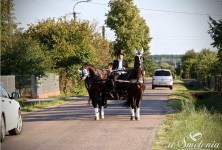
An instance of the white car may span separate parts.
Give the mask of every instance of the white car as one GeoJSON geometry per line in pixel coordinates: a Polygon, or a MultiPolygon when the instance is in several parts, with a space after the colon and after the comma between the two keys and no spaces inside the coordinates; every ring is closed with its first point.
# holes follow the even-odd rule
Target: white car
{"type": "Polygon", "coordinates": [[[173,85],[173,79],[171,71],[167,69],[156,69],[154,72],[154,74],[152,78],[152,89],[155,89],[155,87],[169,87],[172,91],[173,85]]]}
{"type": "Polygon", "coordinates": [[[5,136],[7,132],[11,135],[17,135],[21,133],[22,131],[23,124],[22,120],[21,109],[20,105],[15,99],[19,97],[19,94],[15,92],[13,92],[11,98],[10,96],[3,86],[0,83],[0,89],[1,107],[1,142],[3,142],[5,138],[5,136]]]}

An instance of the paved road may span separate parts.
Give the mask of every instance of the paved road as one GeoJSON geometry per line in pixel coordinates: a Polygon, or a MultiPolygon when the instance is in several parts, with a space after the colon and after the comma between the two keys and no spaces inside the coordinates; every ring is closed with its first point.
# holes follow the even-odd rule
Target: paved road
{"type": "Polygon", "coordinates": [[[61,105],[43,110],[32,112],[25,115],[23,119],[24,121],[24,126],[22,134],[18,136],[7,136],[5,142],[1,145],[2,150],[101,150],[111,150],[115,149],[122,150],[149,150],[154,139],[158,128],[165,114],[170,112],[166,105],[167,96],[172,92],[166,88],[158,88],[154,90],[151,89],[151,82],[148,81],[141,107],[141,121],[130,121],[130,110],[122,107],[121,105],[124,101],[108,101],[108,107],[105,111],[105,120],[94,121],[93,109],[92,106],[87,106],[87,100],[72,100],[61,105]]]}

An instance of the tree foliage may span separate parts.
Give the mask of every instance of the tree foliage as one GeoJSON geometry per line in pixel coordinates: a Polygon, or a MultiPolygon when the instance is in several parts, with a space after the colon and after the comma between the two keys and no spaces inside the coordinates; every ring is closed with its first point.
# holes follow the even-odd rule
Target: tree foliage
{"type": "Polygon", "coordinates": [[[102,67],[107,66],[111,59],[112,58],[110,53],[112,48],[107,40],[103,39],[99,33],[95,31],[96,25],[87,21],[76,22],[75,20],[67,20],[66,17],[62,17],[56,20],[49,18],[45,20],[39,21],[38,24],[30,26],[26,33],[39,42],[39,43],[46,48],[45,50],[50,57],[51,63],[51,71],[59,72],[60,78],[60,89],[65,93],[72,93],[79,88],[78,87],[82,83],[79,78],[78,70],[84,62],[89,62],[96,65],[98,67],[102,67]],[[105,60],[108,63],[104,63],[105,60]]]}
{"type": "Polygon", "coordinates": [[[90,23],[90,27],[92,32],[93,38],[91,43],[92,45],[92,51],[91,53],[89,63],[90,61],[93,65],[94,63],[96,67],[107,67],[109,62],[111,62],[113,57],[114,57],[114,47],[113,43],[109,41],[103,37],[102,37],[100,33],[98,33],[98,22],[94,21],[95,22],[90,23]]]}
{"type": "Polygon", "coordinates": [[[200,80],[201,80],[207,77],[207,76],[214,75],[218,73],[218,63],[217,52],[212,51],[209,49],[203,49],[199,52],[198,53],[193,50],[191,50],[187,51],[181,59],[182,63],[182,67],[184,76],[184,78],[193,78],[193,76],[191,76],[195,74],[195,79],[196,77],[200,80]]]}
{"type": "Polygon", "coordinates": [[[8,7],[9,5],[7,0],[1,0],[1,36],[0,34],[1,38],[1,53],[3,53],[5,52],[7,47],[12,44],[11,42],[12,37],[11,37],[14,29],[16,28],[16,25],[13,20],[14,18],[14,13],[13,15],[14,7],[13,0],[10,0],[10,7],[8,7]],[[11,20],[9,23],[9,19],[11,20]],[[8,13],[9,11],[10,13],[10,14],[8,13]]]}
{"type": "Polygon", "coordinates": [[[110,10],[106,15],[107,17],[106,21],[107,26],[111,28],[111,30],[114,30],[116,37],[116,44],[117,50],[122,49],[124,49],[126,54],[126,59],[130,62],[134,61],[133,60],[133,52],[135,48],[139,50],[143,48],[146,51],[150,50],[149,49],[148,45],[151,40],[149,36],[149,28],[146,24],[145,20],[141,17],[140,17],[138,8],[134,5],[133,0],[110,0],[109,4],[110,10]]]}
{"type": "Polygon", "coordinates": [[[208,49],[203,49],[202,51],[198,53],[198,57],[197,62],[199,62],[195,65],[198,67],[196,67],[198,74],[198,78],[201,79],[206,78],[207,76],[215,74],[212,70],[214,69],[214,65],[217,61],[218,60],[217,57],[217,53],[212,51],[208,49]]]}
{"type": "Polygon", "coordinates": [[[97,34],[95,34],[91,44],[92,44],[93,48],[90,56],[89,62],[90,62],[96,65],[96,67],[107,67],[110,62],[112,61],[113,53],[113,47],[112,43],[111,43],[97,34]]]}
{"type": "Polygon", "coordinates": [[[43,45],[44,45],[51,54],[51,57],[54,69],[63,68],[67,68],[73,65],[77,64],[81,64],[81,63],[89,60],[90,54],[92,48],[90,42],[92,41],[92,37],[88,22],[83,22],[78,24],[78,23],[73,20],[71,21],[67,21],[65,17],[64,18],[60,18],[57,20],[51,19],[47,19],[40,22],[39,21],[37,25],[31,25],[27,32],[32,38],[37,40],[43,45]]]}
{"type": "Polygon", "coordinates": [[[44,75],[46,70],[47,70],[47,60],[41,47],[38,42],[32,39],[18,30],[16,30],[16,25],[14,22],[14,13],[13,15],[14,7],[13,0],[8,1],[6,0],[2,0],[1,3],[1,74],[5,75],[9,75],[14,74],[14,75],[23,74],[34,74],[38,76],[43,75],[44,75]]]}
{"type": "Polygon", "coordinates": [[[213,40],[213,41],[212,45],[218,49],[218,54],[217,54],[219,59],[218,62],[219,65],[217,66],[220,68],[218,68],[222,74],[222,66],[221,68],[222,64],[222,19],[218,21],[216,21],[210,17],[209,18],[210,23],[209,21],[210,30],[209,28],[208,32],[211,36],[213,40]]]}
{"type": "Polygon", "coordinates": [[[188,50],[181,58],[183,73],[185,78],[191,78],[191,74],[194,72],[196,72],[196,68],[197,58],[198,55],[197,54],[194,50],[188,50]]]}
{"type": "MultiPolygon", "coordinates": [[[[111,43],[105,39],[98,33],[96,24],[88,21],[76,21],[72,19],[70,20],[66,19],[66,16],[55,19],[50,18],[38,21],[36,24],[31,24],[27,30],[23,32],[14,30],[17,26],[13,23],[13,42],[12,47],[9,43],[9,31],[7,12],[7,0],[2,0],[1,5],[1,74],[7,75],[10,74],[33,74],[40,76],[48,72],[55,72],[59,74],[60,78],[60,90],[67,94],[78,92],[79,87],[84,83],[80,81],[79,76],[78,69],[82,66],[83,62],[89,62],[98,67],[107,67],[107,64],[111,61],[113,52],[113,47],[111,43]],[[104,63],[105,60],[108,63],[104,63]]],[[[12,16],[12,23],[14,18],[12,16]]],[[[13,13],[13,6],[12,11],[13,13]]]]}
{"type": "Polygon", "coordinates": [[[170,65],[171,66],[176,66],[174,65],[178,63],[182,61],[181,60],[182,55],[171,55],[173,54],[169,55],[164,54],[162,55],[152,55],[152,59],[155,61],[156,65],[160,65],[164,63],[166,63],[170,65]]]}
{"type": "Polygon", "coordinates": [[[7,75],[11,74],[18,75],[26,75],[35,74],[36,76],[40,76],[45,74],[45,73],[48,69],[49,65],[48,60],[49,57],[45,53],[39,43],[28,36],[24,34],[19,32],[20,33],[16,33],[16,39],[14,39],[14,43],[13,43],[12,47],[8,47],[6,52],[2,53],[1,62],[1,68],[2,74],[7,75]]]}

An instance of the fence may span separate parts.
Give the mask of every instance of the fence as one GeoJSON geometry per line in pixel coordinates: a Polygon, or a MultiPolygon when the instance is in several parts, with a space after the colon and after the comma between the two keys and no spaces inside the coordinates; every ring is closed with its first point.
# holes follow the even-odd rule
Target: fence
{"type": "Polygon", "coordinates": [[[46,98],[50,96],[55,96],[60,94],[59,85],[59,76],[55,74],[47,74],[47,75],[41,78],[37,78],[36,76],[32,75],[19,75],[1,76],[1,82],[3,85],[10,93],[14,91],[19,92],[22,97],[37,98],[46,98]]]}
{"type": "Polygon", "coordinates": [[[30,76],[32,75],[16,75],[15,78],[15,82],[16,92],[19,92],[22,97],[27,97],[31,98],[33,97],[34,99],[35,95],[34,93],[36,92],[35,86],[36,86],[35,82],[32,81],[35,80],[35,76],[34,75],[30,76]]]}
{"type": "Polygon", "coordinates": [[[204,86],[211,90],[218,91],[220,91],[221,93],[222,89],[222,76],[210,76],[205,79],[203,81],[204,86]]]}

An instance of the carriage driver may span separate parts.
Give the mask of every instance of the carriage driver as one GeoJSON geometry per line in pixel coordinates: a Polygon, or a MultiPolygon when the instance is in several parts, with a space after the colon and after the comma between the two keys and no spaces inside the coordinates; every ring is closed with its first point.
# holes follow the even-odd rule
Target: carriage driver
{"type": "Polygon", "coordinates": [[[124,55],[123,50],[119,50],[121,51],[118,51],[117,55],[117,59],[113,61],[112,71],[113,71],[111,76],[112,88],[114,91],[114,97],[117,99],[119,99],[119,96],[116,90],[117,90],[118,87],[119,91],[121,88],[123,91],[124,86],[123,88],[122,85],[118,83],[116,83],[116,80],[119,79],[124,80],[124,75],[125,71],[128,67],[128,65],[127,61],[123,59],[124,55]]]}
{"type": "Polygon", "coordinates": [[[123,59],[124,55],[123,50],[120,50],[119,52],[118,50],[117,57],[119,59],[115,60],[114,61],[113,66],[113,70],[126,70],[124,69],[128,68],[128,64],[126,60],[123,59]]]}
{"type": "Polygon", "coordinates": [[[117,56],[117,60],[114,60],[113,65],[113,66],[112,70],[115,71],[116,69],[116,72],[114,76],[114,80],[121,79],[125,80],[124,79],[124,75],[125,71],[124,70],[128,69],[128,65],[127,61],[123,59],[124,55],[123,50],[119,50],[121,51],[118,51],[117,56]]]}

